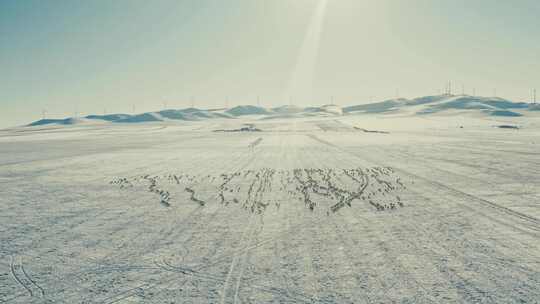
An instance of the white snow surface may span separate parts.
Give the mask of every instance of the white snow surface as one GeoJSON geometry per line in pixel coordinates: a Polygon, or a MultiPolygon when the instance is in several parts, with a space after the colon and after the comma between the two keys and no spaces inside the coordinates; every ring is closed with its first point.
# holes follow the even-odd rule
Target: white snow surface
{"type": "MultiPolygon", "coordinates": [[[[403,104],[398,112],[355,115],[328,115],[267,119],[251,115],[200,120],[172,120],[161,113],[140,117],[149,121],[135,124],[111,123],[50,124],[0,130],[0,303],[539,303],[540,293],[540,112],[529,112],[526,117],[494,116],[452,108],[425,115],[406,115],[403,104]],[[500,125],[519,126],[519,129],[501,129],[500,125]]],[[[280,108],[282,114],[297,115],[293,108],[280,108]]],[[[243,113],[251,108],[240,108],[234,113],[243,113]]],[[[188,112],[167,115],[193,115],[188,112]]]]}

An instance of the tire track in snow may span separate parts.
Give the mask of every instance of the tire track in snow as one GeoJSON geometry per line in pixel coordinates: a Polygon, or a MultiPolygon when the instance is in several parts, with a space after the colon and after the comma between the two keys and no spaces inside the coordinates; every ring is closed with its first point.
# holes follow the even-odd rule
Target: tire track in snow
{"type": "MultiPolygon", "coordinates": [[[[356,256],[352,256],[349,252],[349,248],[354,248],[348,244],[344,240],[344,235],[338,231],[336,228],[338,217],[342,215],[339,208],[336,212],[336,216],[327,216],[326,220],[321,220],[320,216],[317,216],[317,224],[312,226],[320,227],[324,227],[324,224],[328,224],[334,232],[334,235],[337,235],[338,241],[342,244],[344,248],[343,253],[347,259],[344,262],[349,266],[348,269],[355,269],[350,261],[354,261],[356,256]]],[[[320,156],[310,151],[305,155],[310,159],[313,164],[318,164],[321,160],[320,156]]],[[[366,188],[369,184],[369,179],[367,174],[362,174],[363,180],[366,183],[361,183],[360,190],[362,194],[366,188]]],[[[367,304],[376,303],[371,301],[369,295],[365,293],[367,299],[362,299],[367,304]]],[[[358,275],[354,275],[355,280],[359,285],[363,282],[358,278],[358,275]]],[[[347,174],[346,175],[350,178],[356,182],[360,182],[357,179],[347,174]]],[[[332,163],[335,159],[328,159],[327,162],[323,162],[326,164],[332,163]]],[[[381,287],[385,285],[377,278],[378,281],[381,287]]],[[[337,167],[332,165],[327,166],[330,168],[337,167]]],[[[330,183],[329,179],[325,182],[330,183]]],[[[313,238],[317,237],[314,234],[313,238]]],[[[332,188],[329,185],[328,188],[332,188]]],[[[318,248],[317,251],[321,251],[318,248]]],[[[336,271],[333,268],[332,271],[336,271]]],[[[356,298],[356,300],[361,300],[357,298],[356,298]]]]}
{"type": "MultiPolygon", "coordinates": [[[[232,260],[229,266],[229,269],[223,284],[224,285],[221,294],[220,304],[224,304],[226,300],[229,286],[230,280],[239,258],[240,252],[236,252],[233,256],[232,260]]],[[[240,243],[241,247],[247,247],[247,245],[251,240],[252,235],[252,231],[255,229],[254,224],[255,219],[257,216],[251,212],[248,224],[244,230],[241,238],[240,243]]]]}
{"type": "MultiPolygon", "coordinates": [[[[168,282],[172,282],[174,284],[179,275],[186,275],[201,273],[202,275],[216,278],[220,278],[219,281],[224,282],[226,278],[221,277],[217,275],[207,274],[202,273],[200,271],[219,264],[246,252],[276,241],[286,234],[298,228],[302,224],[299,224],[279,232],[276,236],[265,239],[255,244],[250,245],[246,247],[238,249],[214,259],[209,263],[202,264],[191,268],[182,266],[175,266],[166,261],[163,261],[163,265],[157,264],[158,268],[174,273],[167,276],[159,282],[155,283],[145,283],[124,291],[99,302],[109,304],[116,303],[134,296],[142,291],[148,291],[168,282]]],[[[299,296],[309,299],[311,297],[294,292],[299,296]]],[[[279,288],[271,287],[267,287],[271,290],[276,290],[279,288]]],[[[315,300],[311,299],[306,301],[311,303],[315,300]]]]}
{"type": "MultiPolygon", "coordinates": [[[[450,186],[420,176],[402,168],[392,167],[397,171],[423,181],[437,188],[468,199],[479,204],[483,205],[516,218],[522,219],[530,224],[531,229],[540,231],[540,219],[539,219],[508,208],[487,200],[479,197],[456,189],[450,186]]],[[[312,134],[308,134],[307,136],[319,142],[337,149],[345,153],[356,157],[362,160],[377,164],[380,162],[375,161],[368,157],[362,156],[358,156],[357,154],[339,146],[322,139],[312,134]]],[[[483,213],[477,211],[481,214],[483,213]]]]}
{"type": "MultiPolygon", "coordinates": [[[[461,242],[462,235],[450,239],[447,235],[437,236],[435,232],[429,231],[421,225],[409,225],[409,229],[413,230],[417,236],[421,236],[425,239],[429,239],[428,246],[413,242],[413,238],[405,236],[400,239],[414,248],[416,252],[429,251],[431,257],[440,257],[440,261],[433,264],[444,278],[455,287],[459,294],[466,298],[463,301],[476,303],[481,301],[481,296],[489,297],[492,302],[498,302],[488,295],[477,286],[470,286],[467,279],[455,270],[457,268],[455,263],[449,264],[449,258],[455,259],[463,269],[477,265],[481,268],[485,269],[484,274],[486,270],[492,274],[488,277],[497,278],[501,276],[501,269],[495,269],[489,265],[495,260],[502,259],[504,255],[499,253],[480,259],[481,262],[475,261],[471,258],[480,254],[486,254],[482,249],[478,241],[468,242],[472,245],[463,246],[461,242]],[[473,250],[473,253],[458,252],[455,248],[464,248],[473,250]],[[455,244],[449,242],[454,239],[455,244]]],[[[505,283],[499,283],[500,280],[490,280],[490,283],[497,285],[495,290],[502,290],[506,287],[505,283]]],[[[528,275],[535,270],[529,269],[527,274],[522,268],[520,275],[511,278],[521,277],[523,275],[528,275]]],[[[421,197],[425,200],[432,200],[420,192],[414,191],[417,196],[421,197]]],[[[444,222],[445,217],[440,221],[452,226],[456,224],[444,222]]],[[[504,269],[508,269],[509,264],[501,265],[504,269]]],[[[477,273],[481,269],[474,269],[477,273]]],[[[530,254],[528,258],[534,259],[530,254]]],[[[477,240],[479,237],[470,239],[477,240]]],[[[489,242],[498,242],[492,240],[489,242]]]]}
{"type": "MultiPolygon", "coordinates": [[[[540,231],[540,219],[528,215],[511,209],[500,205],[475,195],[470,194],[452,187],[430,179],[422,177],[409,171],[402,169],[397,169],[408,175],[412,176],[429,184],[438,189],[446,191],[452,193],[457,196],[460,196],[487,206],[515,217],[520,218],[532,224],[527,226],[534,230],[540,231]]],[[[460,176],[459,174],[454,173],[450,171],[444,171],[445,173],[460,176]]],[[[484,215],[494,220],[495,219],[487,215],[484,215]]],[[[436,169],[431,167],[428,169],[436,169]]]]}
{"type": "MultiPolygon", "coordinates": [[[[177,283],[173,281],[177,278],[178,274],[176,273],[165,278],[156,283],[144,283],[132,288],[122,291],[111,296],[107,297],[99,302],[97,303],[105,303],[109,304],[116,303],[123,300],[130,298],[138,294],[142,291],[148,291],[152,289],[156,288],[166,283],[172,282],[171,284],[177,283]]],[[[234,173],[239,172],[250,165],[256,158],[258,153],[251,153],[247,159],[239,157],[239,161],[232,165],[234,173]]],[[[182,287],[187,281],[186,279],[182,284],[182,287]]],[[[213,265],[215,264],[208,264],[208,267],[213,265]]],[[[243,155],[246,153],[241,153],[239,154],[243,155]]],[[[220,208],[217,208],[216,210],[216,211],[220,208]]]]}
{"type": "Polygon", "coordinates": [[[26,289],[28,293],[31,297],[38,296],[44,296],[45,292],[43,288],[36,283],[28,274],[24,268],[22,258],[19,258],[19,263],[17,264],[15,263],[15,259],[12,255],[10,258],[10,270],[13,277],[15,281],[25,289],[26,289]]]}

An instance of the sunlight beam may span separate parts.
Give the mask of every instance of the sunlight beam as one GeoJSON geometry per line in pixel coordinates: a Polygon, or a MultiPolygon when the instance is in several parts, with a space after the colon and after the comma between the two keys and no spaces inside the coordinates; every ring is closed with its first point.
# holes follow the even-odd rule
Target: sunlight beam
{"type": "Polygon", "coordinates": [[[292,72],[287,95],[295,100],[299,100],[305,102],[311,102],[313,98],[313,84],[315,76],[317,61],[320,45],[320,39],[325,17],[328,0],[319,0],[312,17],[302,45],[297,58],[295,66],[292,72]]]}

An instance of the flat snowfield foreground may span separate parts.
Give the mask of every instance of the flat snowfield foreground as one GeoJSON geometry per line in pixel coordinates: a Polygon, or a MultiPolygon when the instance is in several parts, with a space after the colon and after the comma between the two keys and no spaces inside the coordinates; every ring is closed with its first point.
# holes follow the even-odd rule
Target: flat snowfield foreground
{"type": "Polygon", "coordinates": [[[0,303],[415,303],[540,303],[540,120],[536,118],[492,118],[452,115],[404,117],[358,115],[329,118],[275,119],[235,119],[172,123],[51,125],[0,130],[0,303]],[[496,127],[503,124],[521,126],[517,129],[496,127]]]}

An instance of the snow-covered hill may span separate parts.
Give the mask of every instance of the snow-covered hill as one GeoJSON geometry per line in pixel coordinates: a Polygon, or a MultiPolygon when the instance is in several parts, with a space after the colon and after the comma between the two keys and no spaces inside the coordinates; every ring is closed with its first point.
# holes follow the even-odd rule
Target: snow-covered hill
{"type": "Polygon", "coordinates": [[[533,111],[538,110],[536,106],[531,104],[520,102],[515,102],[501,98],[495,97],[486,97],[462,95],[455,96],[453,95],[438,95],[434,96],[428,96],[411,99],[393,99],[375,103],[351,106],[343,108],[345,113],[353,114],[358,113],[386,113],[399,112],[422,115],[438,113],[448,110],[453,110],[474,111],[493,116],[523,116],[525,111],[533,111]]]}
{"type": "Polygon", "coordinates": [[[127,123],[159,122],[164,121],[197,121],[213,119],[234,119],[242,117],[250,117],[262,119],[269,118],[283,118],[308,117],[319,116],[323,117],[328,116],[336,116],[344,114],[340,106],[333,105],[327,105],[319,107],[308,107],[284,106],[272,108],[267,108],[250,105],[242,105],[227,109],[208,109],[210,110],[192,108],[180,109],[170,109],[154,112],[149,112],[131,115],[127,114],[91,115],[81,118],[48,119],[44,119],[33,122],[28,126],[59,125],[69,125],[92,122],[127,123]]]}
{"type": "Polygon", "coordinates": [[[132,115],[127,114],[91,115],[81,118],[45,119],[33,122],[28,126],[57,125],[71,125],[75,124],[104,122],[117,123],[132,123],[174,121],[198,121],[212,119],[234,119],[242,117],[251,117],[257,119],[297,118],[314,117],[328,117],[361,114],[380,114],[397,113],[407,115],[427,115],[451,111],[459,111],[491,116],[517,117],[526,115],[530,111],[540,111],[540,106],[521,102],[516,102],[496,97],[486,97],[462,95],[438,95],[421,97],[413,99],[392,99],[374,103],[349,106],[343,108],[337,105],[329,105],[306,107],[302,107],[291,105],[269,108],[251,105],[244,105],[221,109],[199,109],[195,108],[177,109],[170,109],[154,112],[149,112],[132,115]]]}

